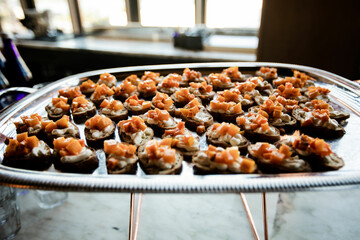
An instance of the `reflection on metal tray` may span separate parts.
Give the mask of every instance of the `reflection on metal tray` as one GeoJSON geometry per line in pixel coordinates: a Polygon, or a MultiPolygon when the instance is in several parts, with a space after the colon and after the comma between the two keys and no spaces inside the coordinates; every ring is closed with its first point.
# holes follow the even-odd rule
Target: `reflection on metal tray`
{"type": "MultiPolygon", "coordinates": [[[[345,167],[337,171],[329,172],[321,172],[289,174],[214,175],[200,176],[194,175],[191,163],[184,162],[182,174],[173,176],[153,176],[146,175],[140,170],[134,175],[106,175],[105,157],[100,157],[99,168],[92,174],[73,174],[57,172],[52,166],[48,171],[40,172],[12,168],[0,165],[0,175],[1,183],[14,186],[36,188],[65,190],[70,191],[106,191],[129,192],[253,192],[276,191],[294,191],[307,190],[337,186],[352,186],[360,183],[360,154],[355,145],[360,141],[360,135],[357,130],[360,126],[360,88],[357,84],[338,76],[322,70],[303,66],[273,63],[248,63],[244,62],[238,63],[218,63],[184,64],[148,66],[117,68],[100,70],[79,74],[62,79],[51,84],[26,97],[3,112],[0,116],[0,133],[13,137],[16,133],[13,121],[18,119],[20,115],[28,115],[36,112],[43,116],[46,116],[45,107],[51,98],[57,96],[57,91],[66,86],[73,86],[78,85],[80,80],[88,78],[96,80],[101,73],[108,72],[113,74],[120,80],[131,74],[142,75],[146,70],[159,72],[163,75],[174,72],[181,73],[185,67],[201,71],[204,75],[214,72],[220,72],[225,68],[238,65],[241,72],[247,74],[252,74],[262,66],[277,67],[279,75],[292,75],[291,69],[295,69],[304,72],[317,79],[319,84],[323,84],[331,90],[331,102],[340,108],[352,114],[345,128],[347,133],[341,139],[330,141],[332,149],[345,160],[345,167]]],[[[6,144],[0,144],[0,157],[2,157],[6,144]]],[[[201,137],[202,148],[204,148],[205,137],[201,137]]],[[[78,125],[83,138],[83,125],[78,125]]],[[[103,155],[101,151],[97,151],[99,156],[103,155]]]]}

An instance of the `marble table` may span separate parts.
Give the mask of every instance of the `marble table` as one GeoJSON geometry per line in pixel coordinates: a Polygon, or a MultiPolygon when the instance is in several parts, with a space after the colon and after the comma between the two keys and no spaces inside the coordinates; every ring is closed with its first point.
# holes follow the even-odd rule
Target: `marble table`
{"type": "MultiPolygon", "coordinates": [[[[239,194],[143,194],[137,239],[154,239],[158,240],[179,239],[254,239],[241,199],[239,194]]],[[[49,240],[66,239],[128,239],[130,193],[82,193],[70,192],[66,201],[61,205],[52,209],[41,209],[38,205],[33,191],[21,190],[18,200],[21,212],[22,227],[15,240],[32,239],[45,239],[49,240]]],[[[360,234],[360,229],[358,225],[360,221],[360,206],[358,202],[360,198],[360,188],[353,189],[332,189],[324,191],[287,193],[267,193],[267,204],[269,239],[357,239],[360,234]]],[[[261,193],[245,194],[257,228],[260,239],[264,239],[263,234],[262,202],[261,193]]]]}

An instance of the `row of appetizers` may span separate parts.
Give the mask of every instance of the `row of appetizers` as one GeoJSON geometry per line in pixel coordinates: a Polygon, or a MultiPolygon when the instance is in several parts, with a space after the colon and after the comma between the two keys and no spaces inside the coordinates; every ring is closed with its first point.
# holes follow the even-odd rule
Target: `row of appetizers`
{"type": "Polygon", "coordinates": [[[191,93],[203,100],[210,101],[214,95],[213,89],[216,91],[224,91],[222,90],[237,88],[243,95],[244,91],[258,90],[249,96],[254,97],[260,95],[264,95],[268,96],[272,94],[281,95],[302,102],[308,100],[316,99],[327,100],[328,89],[320,87],[315,87],[314,79],[305,74],[295,70],[293,76],[283,78],[277,76],[277,69],[261,67],[256,73],[257,76],[253,76],[245,77],[238,69],[238,67],[232,67],[224,69],[222,73],[212,73],[205,77],[199,72],[186,68],[183,74],[171,73],[166,76],[162,76],[158,73],[146,71],[140,80],[137,75],[130,75],[121,81],[120,85],[116,86],[116,77],[108,73],[101,74],[100,78],[96,84],[91,80],[83,81],[75,93],[70,91],[69,93],[64,90],[63,94],[70,99],[82,94],[91,98],[91,100],[100,102],[106,97],[113,95],[115,99],[124,100],[133,95],[137,95],[143,98],[150,98],[155,96],[158,91],[170,95],[181,90],[181,88],[188,88],[191,93]],[[112,81],[106,84],[106,79],[112,81]],[[100,88],[101,84],[105,85],[100,88]]]}
{"type": "MultiPolygon", "coordinates": [[[[193,164],[195,174],[228,174],[251,173],[284,173],[318,171],[336,170],[344,166],[343,160],[332,151],[328,143],[321,139],[315,139],[306,135],[294,134],[274,144],[259,142],[247,146],[248,156],[242,155],[238,147],[216,147],[210,144],[207,150],[194,152],[190,158],[193,164]]],[[[28,136],[27,132],[16,135],[16,139],[9,139],[2,164],[11,167],[35,170],[46,170],[53,164],[55,169],[63,172],[80,173],[91,173],[99,167],[99,161],[94,149],[86,146],[84,140],[68,137],[60,137],[53,140],[53,150],[43,141],[34,136],[28,136]]],[[[106,166],[108,174],[136,174],[138,161],[143,171],[147,174],[179,174],[182,169],[184,155],[175,146],[179,143],[177,138],[164,138],[160,140],[148,140],[138,147],[134,145],[113,140],[105,140],[102,145],[106,156],[106,166]]]]}
{"type": "MultiPolygon", "coordinates": [[[[346,132],[340,123],[351,115],[350,114],[335,110],[329,103],[323,100],[316,99],[298,104],[298,100],[288,99],[278,94],[273,94],[269,96],[265,96],[259,95],[258,91],[248,85],[252,83],[243,82],[236,88],[218,92],[216,97],[209,102],[209,104],[204,106],[206,99],[202,101],[201,99],[190,93],[188,89],[184,88],[170,96],[165,93],[157,92],[151,102],[138,98],[136,94],[129,97],[125,100],[124,104],[118,100],[109,100],[106,98],[96,104],[81,95],[73,99],[71,106],[67,103],[68,99],[63,96],[53,99],[46,107],[49,118],[55,120],[69,113],[71,109],[73,119],[77,123],[81,123],[85,121],[96,114],[96,105],[100,107],[98,112],[108,117],[115,122],[128,118],[128,112],[132,115],[138,115],[143,114],[151,109],[166,110],[173,116],[181,117],[187,123],[189,127],[195,130],[199,127],[198,133],[206,132],[204,130],[213,123],[213,119],[220,121],[226,121],[235,123],[236,119],[245,114],[243,110],[249,110],[247,116],[251,117],[253,113],[259,114],[266,118],[271,126],[277,127],[284,131],[295,129],[298,125],[307,132],[317,133],[324,137],[340,137],[346,132]]],[[[240,126],[245,124],[237,122],[240,126]]],[[[59,95],[64,91],[60,90],[59,95]]]]}

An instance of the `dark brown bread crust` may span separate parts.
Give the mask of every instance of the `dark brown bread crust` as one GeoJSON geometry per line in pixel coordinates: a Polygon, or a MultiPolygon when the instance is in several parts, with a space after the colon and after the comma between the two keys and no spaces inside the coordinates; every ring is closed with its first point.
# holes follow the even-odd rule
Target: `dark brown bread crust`
{"type": "Polygon", "coordinates": [[[157,91],[151,92],[138,90],[141,97],[147,100],[150,100],[156,95],[157,91]]]}
{"type": "Polygon", "coordinates": [[[72,112],[72,116],[75,123],[79,124],[83,123],[88,119],[92,117],[96,114],[96,108],[95,103],[92,108],[85,110],[87,111],[79,112],[72,112]]]}
{"type": "Polygon", "coordinates": [[[89,148],[92,152],[91,156],[87,157],[87,158],[77,162],[67,163],[65,163],[60,160],[64,157],[61,157],[61,156],[57,150],[54,150],[54,155],[53,153],[54,159],[54,168],[63,172],[76,173],[92,173],[97,167],[98,169],[99,161],[95,153],[95,149],[89,148]]]}

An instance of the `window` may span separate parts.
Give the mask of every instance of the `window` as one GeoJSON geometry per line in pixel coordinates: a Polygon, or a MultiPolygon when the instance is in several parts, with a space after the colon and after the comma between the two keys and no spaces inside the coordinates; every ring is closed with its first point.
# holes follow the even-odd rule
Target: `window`
{"type": "Polygon", "coordinates": [[[19,19],[24,19],[24,13],[20,4],[20,0],[0,0],[0,25],[1,23],[0,29],[5,32],[17,32],[17,33],[26,31],[26,30],[19,21],[19,19]]]}
{"type": "Polygon", "coordinates": [[[90,31],[94,29],[101,28],[108,28],[120,26],[126,26],[128,22],[127,19],[127,15],[126,11],[125,0],[100,0],[102,1],[94,0],[79,0],[79,5],[81,17],[82,24],[85,31],[90,31]]]}
{"type": "Polygon", "coordinates": [[[180,1],[170,0],[140,0],[140,17],[142,26],[157,27],[191,27],[195,26],[195,0],[184,0],[180,1]]]}
{"type": "Polygon", "coordinates": [[[237,28],[254,29],[258,29],[260,25],[260,21],[262,5],[262,0],[224,0],[220,1],[216,0],[207,0],[206,5],[206,18],[205,22],[207,27],[212,28],[237,28]]]}
{"type": "Polygon", "coordinates": [[[48,10],[50,11],[50,24],[52,28],[61,30],[65,33],[71,33],[73,32],[70,14],[68,2],[67,0],[50,0],[52,1],[44,0],[35,0],[36,9],[39,11],[43,11],[48,10]]]}

